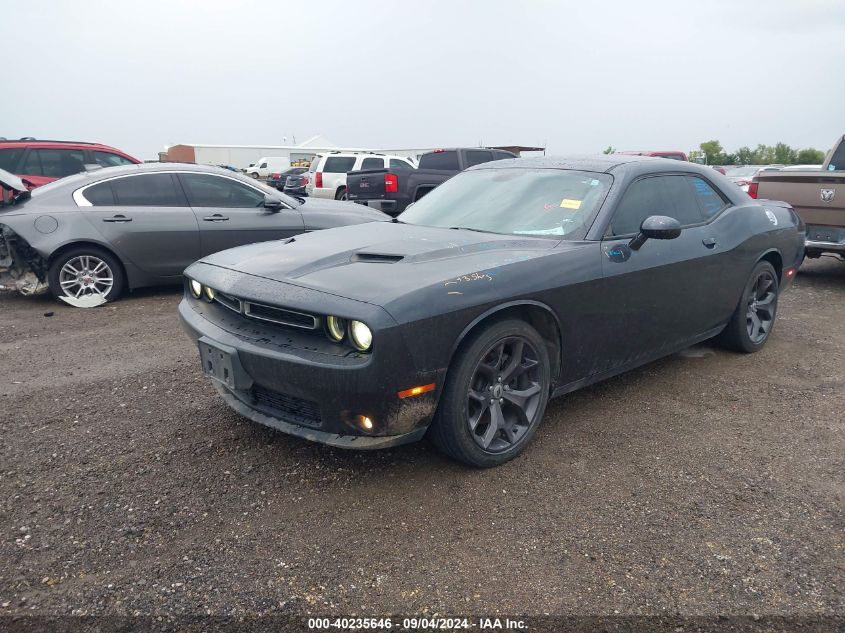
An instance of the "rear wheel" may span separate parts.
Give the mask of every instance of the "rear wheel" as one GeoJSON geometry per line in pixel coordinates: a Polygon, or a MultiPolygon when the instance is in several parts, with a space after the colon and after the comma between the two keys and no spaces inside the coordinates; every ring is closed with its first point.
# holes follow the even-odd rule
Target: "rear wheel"
{"type": "Polygon", "coordinates": [[[338,200],[343,201],[347,201],[348,199],[347,189],[345,188],[341,188],[336,194],[335,199],[338,200]]]}
{"type": "Polygon", "coordinates": [[[48,272],[49,287],[54,297],[82,298],[89,295],[100,294],[108,301],[116,299],[123,291],[125,283],[124,274],[119,262],[111,253],[96,247],[82,246],[68,250],[53,261],[48,272]]]}
{"type": "Polygon", "coordinates": [[[548,398],[550,381],[549,360],[544,341],[534,328],[519,320],[508,320],[493,324],[474,336],[457,355],[449,369],[446,383],[431,431],[431,438],[441,451],[454,458],[474,466],[489,467],[504,463],[519,454],[532,438],[544,413],[548,398]]]}
{"type": "Polygon", "coordinates": [[[719,336],[718,341],[728,348],[739,352],[750,353],[758,351],[768,340],[776,319],[779,290],[779,286],[777,274],[772,264],[767,261],[760,261],[753,269],[736,310],[726,328],[719,336]]]}

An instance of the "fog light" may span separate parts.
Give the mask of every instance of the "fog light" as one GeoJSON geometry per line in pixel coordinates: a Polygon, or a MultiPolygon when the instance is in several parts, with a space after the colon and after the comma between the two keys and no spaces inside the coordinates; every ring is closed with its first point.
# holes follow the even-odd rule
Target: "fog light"
{"type": "Polygon", "coordinates": [[[210,287],[206,286],[204,286],[204,294],[206,299],[210,302],[214,300],[216,295],[216,294],[215,290],[210,287]]]}
{"type": "Polygon", "coordinates": [[[193,279],[190,279],[189,285],[192,295],[197,299],[201,297],[203,291],[203,287],[201,283],[193,279]]]}
{"type": "Polygon", "coordinates": [[[329,338],[334,341],[337,342],[341,341],[345,335],[346,331],[346,320],[335,316],[328,316],[326,322],[326,328],[329,338]]]}
{"type": "Polygon", "coordinates": [[[351,343],[360,351],[366,351],[372,346],[372,333],[369,327],[362,322],[353,320],[350,325],[350,330],[349,328],[351,343]]]}
{"type": "Polygon", "coordinates": [[[359,424],[361,428],[367,431],[371,431],[374,427],[373,421],[369,417],[365,416],[357,416],[359,424]]]}

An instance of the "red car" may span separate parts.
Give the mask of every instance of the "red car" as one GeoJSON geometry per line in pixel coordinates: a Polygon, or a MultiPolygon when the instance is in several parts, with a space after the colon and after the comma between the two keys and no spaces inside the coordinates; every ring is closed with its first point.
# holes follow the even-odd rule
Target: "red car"
{"type": "Polygon", "coordinates": [[[688,161],[688,157],[687,154],[681,151],[673,150],[660,150],[656,151],[652,150],[628,150],[626,151],[617,151],[616,154],[659,157],[683,161],[688,161]]]}
{"type": "Polygon", "coordinates": [[[0,168],[19,176],[30,189],[85,170],[85,165],[96,165],[107,167],[140,163],[141,161],[115,148],[97,143],[20,139],[22,140],[0,140],[0,168]]]}

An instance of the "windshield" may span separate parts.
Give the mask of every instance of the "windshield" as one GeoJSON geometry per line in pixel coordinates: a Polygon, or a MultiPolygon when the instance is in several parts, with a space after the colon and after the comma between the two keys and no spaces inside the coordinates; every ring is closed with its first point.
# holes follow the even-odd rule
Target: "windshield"
{"type": "Polygon", "coordinates": [[[473,170],[461,173],[428,194],[399,216],[400,221],[411,224],[450,228],[460,228],[504,234],[561,237],[578,240],[584,237],[612,182],[608,174],[554,169],[501,168],[473,170]]]}
{"type": "Polygon", "coordinates": [[[760,168],[758,167],[738,167],[736,168],[731,168],[726,170],[725,175],[729,177],[750,177],[755,175],[760,168]]]}

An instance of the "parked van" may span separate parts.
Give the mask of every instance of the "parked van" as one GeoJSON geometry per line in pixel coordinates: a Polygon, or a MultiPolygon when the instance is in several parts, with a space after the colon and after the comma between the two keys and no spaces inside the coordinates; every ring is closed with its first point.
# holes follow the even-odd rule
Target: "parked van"
{"type": "Polygon", "coordinates": [[[288,169],[292,166],[288,157],[263,157],[254,163],[252,163],[243,171],[248,175],[254,178],[267,178],[271,173],[283,171],[288,169]]]}

